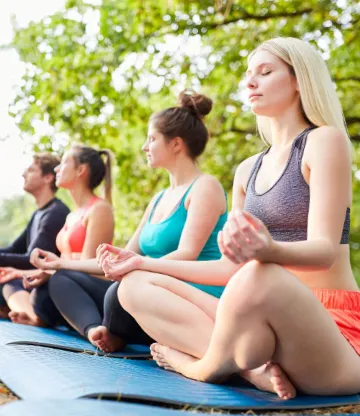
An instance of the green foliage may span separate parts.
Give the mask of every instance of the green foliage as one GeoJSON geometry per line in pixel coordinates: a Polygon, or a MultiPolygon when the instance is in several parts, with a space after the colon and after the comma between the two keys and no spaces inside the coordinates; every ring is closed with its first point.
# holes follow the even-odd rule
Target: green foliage
{"type": "MultiPolygon", "coordinates": [[[[333,0],[271,0],[265,1],[233,0],[231,8],[217,8],[214,0],[190,1],[168,0],[103,0],[101,5],[91,5],[90,1],[68,0],[64,10],[24,29],[16,29],[13,44],[28,67],[10,110],[24,134],[37,133],[36,121],[46,121],[53,129],[38,138],[34,148],[60,150],[69,142],[78,141],[111,149],[116,156],[116,196],[115,205],[117,221],[116,242],[120,244],[126,242],[132,233],[151,195],[168,182],[165,173],[150,171],[140,149],[147,132],[147,120],[153,112],[174,104],[176,94],[184,87],[192,87],[210,95],[216,104],[207,121],[213,139],[200,163],[205,170],[218,176],[227,191],[231,191],[232,178],[237,165],[244,159],[263,147],[255,132],[254,119],[242,101],[241,85],[248,55],[260,41],[277,36],[293,36],[310,40],[324,53],[339,91],[352,138],[360,141],[360,80],[357,69],[360,62],[360,46],[359,35],[360,17],[357,1],[349,0],[345,3],[333,0]]],[[[359,180],[354,181],[353,247],[360,241],[359,218],[359,180]]],[[[356,270],[359,266],[356,250],[352,254],[356,270]]],[[[358,164],[360,149],[356,149],[356,160],[358,164]]]]}

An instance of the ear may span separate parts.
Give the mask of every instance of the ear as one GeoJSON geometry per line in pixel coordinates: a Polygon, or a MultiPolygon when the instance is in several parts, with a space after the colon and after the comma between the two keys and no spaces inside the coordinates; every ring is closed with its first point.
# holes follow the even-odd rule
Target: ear
{"type": "Polygon", "coordinates": [[[295,77],[295,88],[298,93],[299,91],[299,84],[297,79],[295,77]]]}
{"type": "Polygon", "coordinates": [[[85,164],[80,164],[77,168],[77,175],[78,177],[82,177],[86,174],[88,170],[88,166],[85,164]]]}
{"type": "Polygon", "coordinates": [[[182,138],[178,137],[176,137],[172,139],[171,143],[174,150],[176,154],[180,153],[182,150],[184,146],[184,142],[183,142],[182,138]]]}
{"type": "Polygon", "coordinates": [[[54,178],[54,174],[49,173],[47,174],[42,177],[46,180],[44,181],[48,184],[51,184],[53,182],[54,178]]]}

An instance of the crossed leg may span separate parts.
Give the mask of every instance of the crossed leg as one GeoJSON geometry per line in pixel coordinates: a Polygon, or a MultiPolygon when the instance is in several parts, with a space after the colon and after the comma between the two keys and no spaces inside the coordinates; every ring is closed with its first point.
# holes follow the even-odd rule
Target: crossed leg
{"type": "Polygon", "coordinates": [[[149,272],[137,271],[129,273],[123,280],[118,290],[119,300],[123,308],[134,317],[143,330],[151,337],[159,342],[189,354],[194,357],[201,358],[207,350],[213,330],[218,299],[184,282],[168,276],[149,272]]]}
{"type": "Polygon", "coordinates": [[[312,292],[293,275],[280,266],[272,264],[260,264],[256,262],[249,262],[231,278],[217,307],[216,322],[209,346],[205,354],[200,360],[167,346],[156,344],[152,347],[154,357],[162,367],[174,370],[190,378],[203,381],[214,382],[220,381],[234,373],[238,373],[260,389],[274,391],[287,400],[295,395],[295,388],[305,393],[323,395],[354,394],[360,392],[360,357],[345,339],[328,313],[312,292]]]}

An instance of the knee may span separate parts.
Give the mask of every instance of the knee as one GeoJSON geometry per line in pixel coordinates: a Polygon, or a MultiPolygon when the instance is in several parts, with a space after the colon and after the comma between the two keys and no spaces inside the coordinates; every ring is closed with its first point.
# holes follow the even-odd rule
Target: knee
{"type": "Polygon", "coordinates": [[[66,270],[57,270],[50,278],[48,284],[48,289],[51,297],[56,296],[56,293],[65,289],[68,281],[68,276],[66,272],[66,270]]]}
{"type": "Polygon", "coordinates": [[[281,266],[274,264],[265,264],[254,261],[250,261],[243,266],[230,280],[223,295],[225,296],[234,297],[235,304],[239,304],[239,307],[244,307],[245,304],[247,308],[253,307],[257,308],[275,301],[277,296],[285,283],[283,280],[283,273],[280,272],[281,266]]]}
{"type": "Polygon", "coordinates": [[[149,279],[142,272],[134,271],[127,274],[122,280],[117,292],[120,305],[131,315],[135,313],[140,309],[144,299],[145,285],[149,283],[149,279]]]}

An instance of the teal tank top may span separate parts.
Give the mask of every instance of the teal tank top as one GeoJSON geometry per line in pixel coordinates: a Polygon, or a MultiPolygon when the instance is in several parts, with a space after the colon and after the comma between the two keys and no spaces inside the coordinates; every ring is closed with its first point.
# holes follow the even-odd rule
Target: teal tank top
{"type": "MultiPolygon", "coordinates": [[[[165,191],[162,191],[156,201],[147,221],[142,230],[139,239],[139,245],[142,253],[146,256],[153,258],[160,258],[178,249],[181,236],[187,217],[187,211],[184,204],[187,196],[196,179],[195,180],[183,196],[177,207],[167,219],[155,224],[151,223],[152,216],[154,211],[165,191]]],[[[228,210],[220,216],[218,221],[210,236],[197,259],[199,261],[219,260],[221,256],[217,242],[217,236],[219,231],[221,231],[227,220],[228,210]]],[[[187,282],[191,285],[207,293],[219,298],[224,290],[224,286],[215,286],[191,283],[187,282]]]]}

